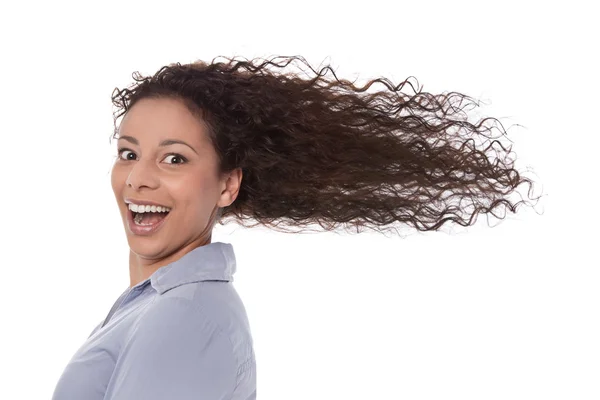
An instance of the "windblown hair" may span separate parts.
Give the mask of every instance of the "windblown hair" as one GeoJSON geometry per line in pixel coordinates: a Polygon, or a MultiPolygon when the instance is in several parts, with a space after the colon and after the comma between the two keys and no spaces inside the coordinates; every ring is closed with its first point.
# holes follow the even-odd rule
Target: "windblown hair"
{"type": "Polygon", "coordinates": [[[484,118],[474,125],[464,118],[463,109],[454,107],[453,99],[473,105],[473,98],[455,92],[439,95],[418,91],[412,96],[400,92],[408,80],[395,86],[386,78],[373,79],[360,88],[347,80],[339,80],[329,64],[318,72],[300,56],[254,60],[226,58],[227,62],[172,64],[163,67],[152,76],[143,77],[136,71],[132,76],[136,82],[124,90],[114,89],[112,97],[115,128],[113,138],[118,136],[117,121],[142,98],[178,98],[208,126],[210,139],[218,155],[220,172],[227,173],[238,167],[242,169],[243,177],[237,198],[231,205],[221,208],[213,222],[223,224],[227,217],[235,218],[242,226],[247,218],[274,229],[281,223],[305,227],[315,223],[328,230],[354,226],[359,233],[362,227],[385,233],[396,222],[411,224],[420,231],[436,230],[449,220],[464,226],[472,225],[478,213],[491,213],[503,203],[513,213],[523,201],[513,204],[504,197],[525,182],[531,187],[532,181],[520,175],[504,154],[492,162],[485,153],[497,143],[504,152],[509,151],[497,140],[486,146],[482,140],[489,128],[483,123],[496,118],[484,118]],[[308,66],[316,76],[304,79],[294,72],[277,72],[274,68],[284,68],[297,59],[308,66]],[[459,207],[464,198],[471,200],[473,209],[467,219],[461,218],[466,209],[459,207]],[[366,90],[376,83],[382,84],[388,89],[370,93],[366,90]],[[453,197],[459,198],[459,206],[450,204],[453,197]],[[327,71],[331,71],[333,79],[326,79],[327,71]]]}

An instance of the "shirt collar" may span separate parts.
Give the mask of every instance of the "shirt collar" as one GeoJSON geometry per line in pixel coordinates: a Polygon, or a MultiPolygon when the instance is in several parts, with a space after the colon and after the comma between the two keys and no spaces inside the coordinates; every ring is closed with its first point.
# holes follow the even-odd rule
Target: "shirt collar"
{"type": "Polygon", "coordinates": [[[190,283],[215,280],[231,282],[236,271],[236,260],[232,245],[230,243],[218,242],[213,242],[193,249],[177,260],[158,269],[146,280],[133,287],[131,290],[142,289],[149,282],[154,289],[160,294],[179,286],[190,283]]]}

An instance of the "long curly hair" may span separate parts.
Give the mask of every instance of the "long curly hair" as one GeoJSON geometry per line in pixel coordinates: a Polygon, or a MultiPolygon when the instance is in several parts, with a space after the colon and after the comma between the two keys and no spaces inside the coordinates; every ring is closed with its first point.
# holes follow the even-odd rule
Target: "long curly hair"
{"type": "Polygon", "coordinates": [[[513,214],[524,200],[514,204],[504,197],[523,183],[529,184],[530,190],[533,182],[519,173],[508,160],[508,150],[496,139],[487,146],[483,138],[492,129],[484,125],[486,121],[499,122],[496,118],[485,118],[474,124],[468,122],[462,108],[454,108],[456,103],[467,106],[475,103],[471,97],[455,92],[437,95],[416,91],[408,79],[395,86],[386,78],[373,79],[360,88],[348,80],[338,78],[329,64],[317,72],[302,56],[285,57],[279,56],[268,59],[247,59],[225,58],[226,62],[195,62],[187,64],[174,63],[160,68],[153,76],[143,77],[137,71],[132,74],[135,83],[122,90],[115,88],[112,95],[114,124],[113,139],[118,137],[117,120],[142,98],[178,98],[208,126],[210,139],[218,155],[220,172],[225,173],[241,167],[243,176],[237,198],[231,205],[219,209],[214,222],[223,225],[229,217],[247,228],[261,224],[282,232],[290,232],[277,226],[306,227],[316,223],[329,232],[340,226],[345,230],[367,228],[383,233],[395,228],[394,222],[410,224],[420,231],[438,230],[447,220],[465,226],[473,224],[478,213],[491,213],[503,203],[513,214]],[[297,61],[311,69],[315,77],[303,78],[298,73],[278,71],[297,61]],[[485,153],[497,142],[504,153],[492,162],[485,153]],[[467,198],[473,207],[470,213],[459,205],[467,198]],[[408,83],[416,94],[411,96],[400,91],[408,83]],[[371,92],[367,91],[377,82],[387,89],[371,92]],[[451,203],[452,197],[459,197],[458,206],[451,203]],[[245,224],[244,220],[255,220],[256,224],[245,224]],[[326,78],[329,71],[334,78],[326,78]]]}

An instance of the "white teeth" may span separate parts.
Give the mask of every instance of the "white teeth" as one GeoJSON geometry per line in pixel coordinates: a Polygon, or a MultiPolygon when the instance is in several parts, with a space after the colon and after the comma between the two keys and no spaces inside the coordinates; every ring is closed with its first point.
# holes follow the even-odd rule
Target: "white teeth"
{"type": "Polygon", "coordinates": [[[128,205],[128,209],[132,211],[137,213],[152,212],[169,212],[171,209],[167,207],[158,206],[140,205],[129,203],[128,205]]]}

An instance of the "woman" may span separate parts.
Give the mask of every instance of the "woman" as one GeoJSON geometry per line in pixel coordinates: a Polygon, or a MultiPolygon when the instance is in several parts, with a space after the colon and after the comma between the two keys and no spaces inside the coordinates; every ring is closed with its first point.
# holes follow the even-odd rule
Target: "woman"
{"type": "Polygon", "coordinates": [[[232,216],[241,224],[247,216],[275,229],[281,220],[293,221],[291,226],[304,226],[316,222],[330,230],[349,221],[356,227],[385,226],[397,221],[410,223],[420,230],[436,230],[448,219],[467,226],[479,212],[490,213],[502,203],[514,212],[517,207],[502,196],[528,180],[500,159],[491,164],[483,149],[477,149],[472,141],[488,129],[456,117],[458,111],[450,105],[454,96],[463,102],[465,95],[435,96],[419,92],[413,97],[403,94],[386,79],[373,79],[363,89],[346,80],[327,79],[319,72],[312,80],[277,72],[269,67],[283,68],[300,57],[279,57],[260,63],[230,59],[226,62],[175,64],[161,68],[154,76],[144,78],[134,73],[135,85],[113,92],[113,103],[118,109],[114,116],[118,153],[110,178],[130,247],[129,267],[130,285],[66,367],[55,390],[54,399],[122,400],[127,399],[256,399],[256,364],[249,324],[242,302],[231,284],[237,264],[231,244],[210,241],[214,225],[232,216]],[[458,209],[439,198],[446,188],[475,203],[468,222],[454,216],[458,209]],[[366,92],[376,82],[384,84],[390,91],[366,92]]]}

